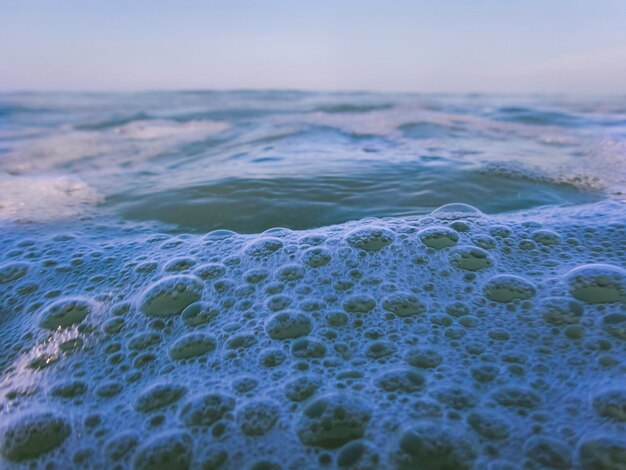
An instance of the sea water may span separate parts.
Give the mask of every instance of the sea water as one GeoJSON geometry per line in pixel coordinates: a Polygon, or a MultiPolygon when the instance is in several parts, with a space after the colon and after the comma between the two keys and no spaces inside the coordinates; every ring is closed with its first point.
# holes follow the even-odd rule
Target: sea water
{"type": "Polygon", "coordinates": [[[0,94],[0,468],[406,469],[626,468],[626,98],[620,97],[417,95],[275,91],[130,93],[126,94],[0,94]]]}

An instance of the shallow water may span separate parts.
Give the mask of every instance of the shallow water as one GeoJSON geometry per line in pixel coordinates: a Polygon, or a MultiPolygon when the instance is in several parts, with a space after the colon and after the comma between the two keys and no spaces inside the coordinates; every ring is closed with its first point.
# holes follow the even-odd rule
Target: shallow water
{"type": "Polygon", "coordinates": [[[0,94],[0,343],[1,465],[163,468],[249,468],[621,468],[625,465],[626,217],[623,192],[626,180],[626,98],[336,94],[289,92],[184,92],[127,94],[0,94]]]}

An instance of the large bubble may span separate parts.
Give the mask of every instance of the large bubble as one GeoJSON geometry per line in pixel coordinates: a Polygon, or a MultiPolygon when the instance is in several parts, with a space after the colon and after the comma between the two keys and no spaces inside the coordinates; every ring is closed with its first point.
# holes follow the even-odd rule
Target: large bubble
{"type": "Polygon", "coordinates": [[[353,440],[360,438],[364,435],[367,425],[371,417],[371,412],[365,402],[356,397],[338,394],[330,394],[319,398],[312,402],[305,408],[296,428],[300,440],[306,445],[317,446],[327,448],[335,448],[353,440]]]}
{"type": "Polygon", "coordinates": [[[72,428],[68,420],[63,416],[50,411],[39,411],[26,413],[15,417],[3,425],[0,431],[0,453],[6,458],[15,462],[36,458],[60,446],[70,435],[72,428]]]}
{"type": "Polygon", "coordinates": [[[187,306],[196,301],[200,300],[204,285],[200,280],[193,276],[182,275],[167,277],[150,286],[143,294],[139,302],[139,309],[145,314],[149,316],[168,316],[181,313],[187,306]]]}
{"type": "Polygon", "coordinates": [[[566,274],[566,279],[569,285],[571,294],[576,298],[584,302],[595,303],[626,302],[626,271],[616,266],[605,264],[590,264],[577,267],[566,274]]]}

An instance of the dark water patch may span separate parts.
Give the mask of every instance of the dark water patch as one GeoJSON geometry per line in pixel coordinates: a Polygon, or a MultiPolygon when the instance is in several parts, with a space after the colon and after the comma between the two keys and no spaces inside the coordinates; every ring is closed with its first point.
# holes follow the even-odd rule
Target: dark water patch
{"type": "Polygon", "coordinates": [[[226,229],[244,233],[257,233],[278,226],[294,229],[305,229],[336,224],[371,216],[376,217],[425,214],[437,207],[455,201],[462,201],[479,207],[487,213],[498,213],[548,205],[592,202],[602,198],[602,194],[578,190],[572,186],[532,180],[514,175],[486,174],[464,165],[442,172],[437,169],[443,164],[439,159],[418,164],[398,164],[347,176],[248,178],[228,178],[209,183],[192,185],[166,190],[145,191],[141,194],[126,193],[110,197],[106,205],[127,219],[139,221],[159,221],[176,226],[180,231],[203,232],[219,229],[226,229]]]}
{"type": "Polygon", "coordinates": [[[439,139],[449,137],[460,137],[463,131],[459,128],[454,128],[433,123],[425,122],[416,122],[414,123],[409,123],[401,125],[399,129],[405,137],[418,140],[425,139],[439,139]]]}
{"type": "Polygon", "coordinates": [[[576,115],[564,112],[517,106],[510,106],[497,109],[494,113],[490,113],[489,117],[496,120],[539,126],[555,126],[571,128],[584,126],[587,122],[584,118],[576,115]]]}
{"type": "Polygon", "coordinates": [[[43,107],[27,106],[23,105],[19,105],[8,103],[0,103],[0,118],[4,118],[13,117],[17,115],[29,115],[47,113],[52,111],[51,109],[43,107]]]}
{"type": "Polygon", "coordinates": [[[243,121],[262,118],[270,115],[294,113],[296,111],[291,111],[279,109],[263,108],[265,109],[253,108],[228,108],[224,109],[220,109],[201,111],[189,113],[172,115],[169,117],[173,120],[179,122],[185,122],[201,120],[210,120],[232,122],[243,121]]]}
{"type": "Polygon", "coordinates": [[[107,120],[76,125],[74,129],[81,130],[92,131],[105,130],[125,125],[137,121],[143,121],[155,119],[157,118],[147,113],[142,112],[124,116],[115,116],[107,120]]]}
{"type": "Polygon", "coordinates": [[[319,106],[313,111],[317,111],[331,114],[354,113],[365,113],[369,112],[389,109],[393,107],[393,105],[388,103],[384,104],[361,104],[339,103],[339,104],[319,106]]]}

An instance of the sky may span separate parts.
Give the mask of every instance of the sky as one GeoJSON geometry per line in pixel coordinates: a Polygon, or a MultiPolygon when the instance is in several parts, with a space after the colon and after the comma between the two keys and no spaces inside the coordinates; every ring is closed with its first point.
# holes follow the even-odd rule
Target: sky
{"type": "Polygon", "coordinates": [[[0,0],[0,90],[126,91],[184,89],[268,89],[357,90],[415,92],[572,93],[626,93],[626,0],[310,0],[117,0],[95,1],[67,0],[0,0]]]}

